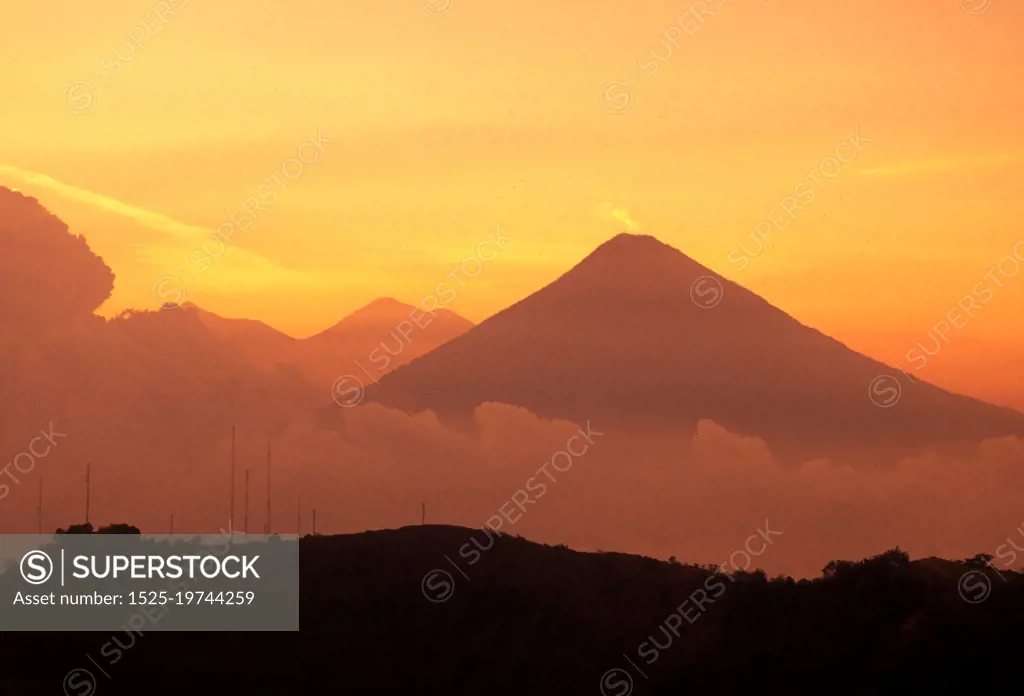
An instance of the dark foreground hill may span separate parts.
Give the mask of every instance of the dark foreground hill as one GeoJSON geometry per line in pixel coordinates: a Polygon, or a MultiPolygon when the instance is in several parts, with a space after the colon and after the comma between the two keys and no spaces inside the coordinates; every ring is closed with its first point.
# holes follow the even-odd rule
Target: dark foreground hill
{"type": "Polygon", "coordinates": [[[962,563],[931,559],[912,562],[894,550],[858,563],[831,563],[821,579],[796,581],[727,569],[729,575],[703,568],[614,553],[581,553],[506,536],[491,545],[485,532],[452,527],[424,526],[346,536],[305,538],[302,547],[301,632],[267,634],[179,633],[3,634],[0,653],[0,694],[25,694],[251,694],[564,694],[795,693],[836,694],[924,693],[990,694],[1019,682],[1015,673],[1024,645],[1024,576],[988,569],[981,558],[962,563]],[[93,690],[85,690],[82,671],[69,683],[64,677],[75,670],[88,670],[97,677],[93,690]]]}

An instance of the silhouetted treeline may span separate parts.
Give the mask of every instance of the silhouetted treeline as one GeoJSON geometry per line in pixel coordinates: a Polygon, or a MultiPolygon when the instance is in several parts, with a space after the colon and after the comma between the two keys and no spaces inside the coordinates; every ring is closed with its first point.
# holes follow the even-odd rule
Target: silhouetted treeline
{"type": "Polygon", "coordinates": [[[898,548],[859,562],[833,561],[818,579],[768,578],[761,572],[723,574],[711,568],[614,553],[582,553],[507,536],[493,540],[482,531],[430,525],[354,535],[306,537],[301,544],[301,632],[264,634],[180,633],[127,633],[4,634],[0,659],[0,694],[60,694],[65,674],[80,667],[96,675],[96,694],[331,693],[517,694],[625,695],[631,678],[634,694],[841,694],[926,693],[989,694],[1018,685],[1017,666],[1024,649],[1024,575],[992,569],[983,555],[965,561],[911,560],[898,548]]]}
{"type": "Polygon", "coordinates": [[[69,525],[68,529],[60,528],[56,529],[56,534],[88,534],[92,533],[107,534],[142,534],[138,527],[124,523],[117,523],[101,527],[95,531],[91,523],[87,522],[86,523],[69,525]]]}

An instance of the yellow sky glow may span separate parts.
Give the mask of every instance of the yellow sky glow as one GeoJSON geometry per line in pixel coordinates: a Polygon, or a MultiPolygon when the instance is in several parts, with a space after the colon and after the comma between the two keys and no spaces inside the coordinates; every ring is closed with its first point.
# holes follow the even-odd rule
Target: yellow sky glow
{"type": "MultiPolygon", "coordinates": [[[[420,302],[497,228],[513,241],[460,290],[450,308],[477,322],[553,280],[602,241],[623,230],[652,234],[815,327],[878,359],[899,361],[971,287],[1024,239],[1021,135],[1024,4],[996,0],[981,14],[966,13],[956,0],[739,2],[735,0],[561,3],[382,2],[111,0],[103,3],[60,3],[59,22],[47,3],[15,3],[0,29],[0,182],[36,197],[89,243],[117,273],[116,290],[103,312],[154,305],[173,276],[191,301],[222,315],[255,317],[297,336],[313,334],[378,296],[420,302]],[[870,140],[815,190],[814,201],[794,211],[743,269],[729,258],[777,208],[857,130],[870,140]],[[256,195],[264,208],[236,229],[224,254],[197,265],[192,254],[256,195]],[[308,143],[320,133],[329,139],[315,155],[308,143]]],[[[918,376],[983,397],[1024,407],[1019,365],[1024,358],[1017,325],[1024,296],[1024,274],[1011,278],[918,376]]]]}

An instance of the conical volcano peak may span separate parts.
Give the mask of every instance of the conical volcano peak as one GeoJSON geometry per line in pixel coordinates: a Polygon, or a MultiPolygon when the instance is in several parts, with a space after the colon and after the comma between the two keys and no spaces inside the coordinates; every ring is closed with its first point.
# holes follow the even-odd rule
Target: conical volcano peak
{"type": "Polygon", "coordinates": [[[598,246],[595,252],[603,248],[627,250],[647,250],[652,251],[658,249],[667,249],[675,251],[673,248],[665,244],[652,235],[622,232],[598,246]]]}
{"type": "Polygon", "coordinates": [[[691,285],[702,277],[711,277],[716,286],[727,284],[720,276],[675,248],[649,235],[639,235],[622,233],[604,242],[541,293],[550,296],[549,290],[555,291],[558,295],[589,303],[607,304],[661,302],[670,298],[688,298],[691,285]]]}
{"type": "Polygon", "coordinates": [[[631,269],[636,274],[646,274],[661,268],[669,272],[701,275],[705,274],[712,275],[711,271],[677,249],[650,235],[642,235],[627,233],[621,233],[601,244],[578,265],[577,269],[593,265],[605,268],[614,268],[618,272],[631,269]]]}
{"type": "Polygon", "coordinates": [[[621,233],[600,244],[587,258],[599,258],[607,256],[618,258],[625,261],[648,261],[654,259],[685,259],[692,262],[687,256],[677,249],[661,241],[653,236],[628,233],[621,233]]]}
{"type": "Polygon", "coordinates": [[[446,344],[383,378],[368,394],[369,399],[409,411],[432,410],[458,422],[468,422],[476,405],[493,401],[520,406],[546,417],[582,422],[591,418],[624,427],[675,428],[689,433],[700,419],[709,419],[733,433],[759,437],[785,461],[796,463],[816,458],[915,452],[940,440],[966,442],[1024,432],[1024,416],[926,385],[904,391],[900,411],[880,409],[864,394],[872,380],[893,370],[802,324],[747,289],[721,277],[654,237],[624,234],[607,241],[557,280],[446,344]]]}

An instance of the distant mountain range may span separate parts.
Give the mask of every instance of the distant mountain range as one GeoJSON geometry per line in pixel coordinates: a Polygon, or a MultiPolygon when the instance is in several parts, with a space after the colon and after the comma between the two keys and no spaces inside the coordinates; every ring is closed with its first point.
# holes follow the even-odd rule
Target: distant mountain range
{"type": "Polygon", "coordinates": [[[431,409],[452,423],[467,423],[476,405],[492,401],[522,406],[543,417],[599,422],[609,429],[668,430],[692,434],[699,419],[711,419],[734,433],[761,437],[781,459],[795,463],[819,457],[900,456],[934,445],[975,442],[984,438],[1024,433],[1024,414],[949,392],[923,382],[914,383],[893,368],[854,351],[814,329],[804,325],[751,292],[727,280],[653,237],[624,234],[607,241],[559,279],[413,362],[390,373],[367,391],[367,399],[410,412],[431,409]]]}
{"type": "MultiPolygon", "coordinates": [[[[446,309],[428,315],[393,299],[376,300],[313,337],[296,340],[258,321],[225,318],[191,305],[160,311],[129,311],[108,320],[95,314],[114,289],[114,271],[37,200],[0,188],[0,344],[0,462],[17,460],[35,435],[51,426],[68,436],[28,475],[0,484],[7,528],[32,529],[45,472],[45,515],[66,522],[68,511],[81,509],[80,487],[86,463],[93,463],[98,507],[156,528],[176,512],[178,528],[197,519],[211,532],[227,522],[227,470],[237,431],[237,461],[262,473],[268,444],[274,444],[276,494],[295,504],[302,485],[335,502],[354,495],[341,508],[389,521],[393,510],[419,509],[430,488],[464,460],[492,457],[516,467],[531,445],[518,438],[549,427],[530,417],[487,445],[438,429],[432,418],[408,419],[395,411],[341,409],[332,399],[335,379],[353,374],[367,386],[363,400],[412,413],[431,409],[446,423],[475,425],[474,408],[488,402],[510,404],[545,418],[587,423],[608,434],[597,457],[647,468],[646,505],[677,484],[654,464],[676,458],[676,443],[693,443],[698,421],[708,419],[735,434],[761,437],[780,460],[792,464],[826,456],[841,461],[865,455],[876,460],[1024,432],[1024,414],[917,382],[794,320],[762,299],[651,237],[622,235],[608,241],[553,283],[476,326],[446,309]],[[652,447],[644,461],[645,435],[668,433],[670,448],[652,447]]],[[[502,469],[484,468],[473,492],[452,478],[449,512],[471,503],[482,485],[503,488],[502,469]]],[[[588,502],[621,490],[616,478],[606,489],[590,489],[588,502]]],[[[365,518],[352,515],[344,523],[359,526],[365,518]]]]}
{"type": "Polygon", "coordinates": [[[361,368],[381,376],[409,362],[470,329],[474,324],[450,310],[442,309],[428,315],[415,307],[391,298],[380,298],[364,306],[323,331],[305,339],[295,339],[257,320],[224,318],[190,303],[181,306],[185,312],[195,312],[204,325],[254,366],[272,370],[280,366],[292,366],[316,385],[327,389],[340,374],[361,373],[361,368]],[[422,316],[418,325],[409,316],[422,316]]]}

